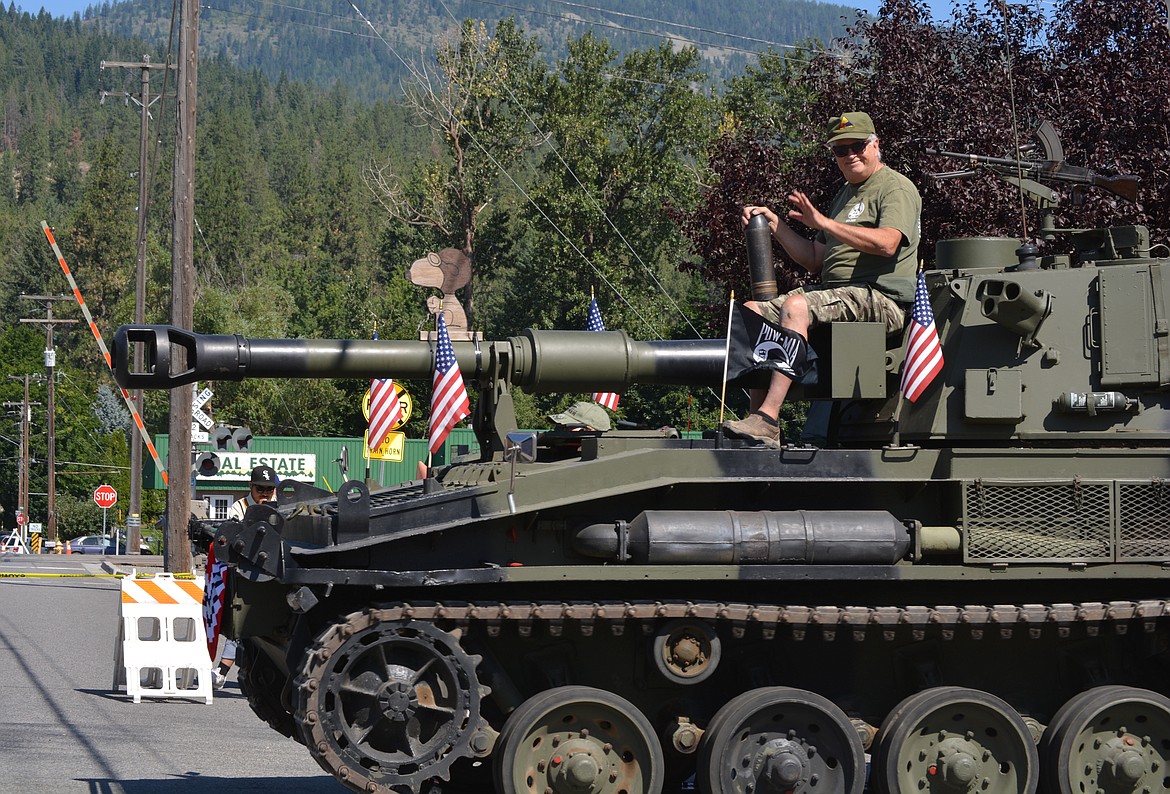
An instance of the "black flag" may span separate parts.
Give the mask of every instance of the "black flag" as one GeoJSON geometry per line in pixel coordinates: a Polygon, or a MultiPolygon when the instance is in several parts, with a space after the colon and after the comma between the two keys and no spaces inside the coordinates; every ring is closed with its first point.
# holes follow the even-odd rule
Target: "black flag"
{"type": "Polygon", "coordinates": [[[800,384],[809,385],[817,383],[816,353],[802,336],[791,330],[768,322],[760,315],[736,303],[731,314],[730,343],[728,356],[727,379],[730,382],[762,370],[773,370],[781,372],[800,384]]]}

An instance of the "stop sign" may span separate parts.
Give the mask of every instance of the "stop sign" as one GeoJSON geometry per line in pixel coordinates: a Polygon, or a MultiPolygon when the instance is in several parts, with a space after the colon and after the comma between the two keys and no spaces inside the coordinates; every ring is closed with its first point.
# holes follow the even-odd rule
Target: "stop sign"
{"type": "Polygon", "coordinates": [[[93,497],[95,503],[101,508],[106,509],[111,507],[117,503],[117,492],[111,485],[101,485],[95,491],[93,497]]]}

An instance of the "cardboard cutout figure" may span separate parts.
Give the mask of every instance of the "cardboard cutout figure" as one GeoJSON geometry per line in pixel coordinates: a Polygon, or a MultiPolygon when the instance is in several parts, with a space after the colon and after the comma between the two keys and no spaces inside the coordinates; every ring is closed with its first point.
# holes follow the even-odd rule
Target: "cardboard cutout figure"
{"type": "Polygon", "coordinates": [[[467,338],[468,332],[466,313],[460,301],[454,293],[469,283],[471,276],[470,260],[462,251],[454,248],[445,248],[436,253],[432,252],[412,263],[406,274],[408,280],[419,286],[437,288],[442,292],[442,297],[431,296],[427,298],[427,309],[432,314],[442,313],[451,338],[467,338]]]}

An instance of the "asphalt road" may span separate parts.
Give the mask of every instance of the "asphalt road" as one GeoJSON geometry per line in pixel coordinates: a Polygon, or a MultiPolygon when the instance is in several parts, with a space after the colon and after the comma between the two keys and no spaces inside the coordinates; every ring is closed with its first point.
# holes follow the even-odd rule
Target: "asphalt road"
{"type": "MultiPolygon", "coordinates": [[[[251,712],[232,671],[226,688],[215,693],[214,701],[144,698],[136,705],[123,689],[112,689],[119,625],[121,584],[101,564],[112,563],[119,569],[161,570],[161,557],[109,557],[94,555],[4,555],[0,555],[0,738],[0,794],[36,792],[103,794],[267,794],[343,794],[348,790],[320,768],[303,746],[271,730],[251,712]]],[[[491,794],[480,785],[432,784],[422,794],[491,794]]]]}
{"type": "MultiPolygon", "coordinates": [[[[22,556],[0,555],[0,738],[0,792],[85,792],[89,794],[222,794],[233,792],[297,794],[345,792],[344,788],[320,768],[301,745],[272,731],[253,715],[232,676],[210,705],[198,700],[144,698],[136,705],[123,690],[112,691],[120,602],[120,582],[113,578],[48,578],[19,576],[26,573],[55,574],[101,573],[101,556],[22,556]]],[[[139,567],[158,566],[157,558],[120,558],[139,567]]]]}

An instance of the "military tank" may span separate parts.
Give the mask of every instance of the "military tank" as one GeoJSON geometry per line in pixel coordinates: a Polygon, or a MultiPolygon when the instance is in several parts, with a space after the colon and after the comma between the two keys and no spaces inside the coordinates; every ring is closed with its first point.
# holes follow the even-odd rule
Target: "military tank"
{"type": "MultiPolygon", "coordinates": [[[[709,433],[691,440],[667,429],[526,433],[516,426],[512,390],[621,391],[635,383],[721,384],[724,340],[645,342],[612,332],[530,331],[502,341],[454,344],[459,368],[478,396],[473,422],[482,450],[392,488],[350,480],[335,493],[287,483],[276,507],[254,506],[242,520],[200,525],[231,569],[227,632],[241,641],[240,680],[254,711],[276,730],[301,742],[324,769],[353,791],[425,792],[435,780],[509,794],[658,794],[691,781],[702,792],[987,792],[1162,792],[1170,788],[1170,262],[1153,256],[1145,228],[1126,226],[1069,233],[1071,253],[1043,255],[1013,239],[946,240],[925,277],[945,359],[944,370],[914,404],[898,400],[902,345],[875,323],[835,324],[812,335],[821,378],[802,392],[811,401],[808,439],[766,446],[709,433]]],[[[117,379],[124,388],[167,388],[192,381],[254,377],[427,377],[433,369],[432,341],[263,339],[197,334],[166,326],[122,326],[113,341],[117,379]],[[131,369],[136,347],[144,351],[143,369],[131,369]]]]}

